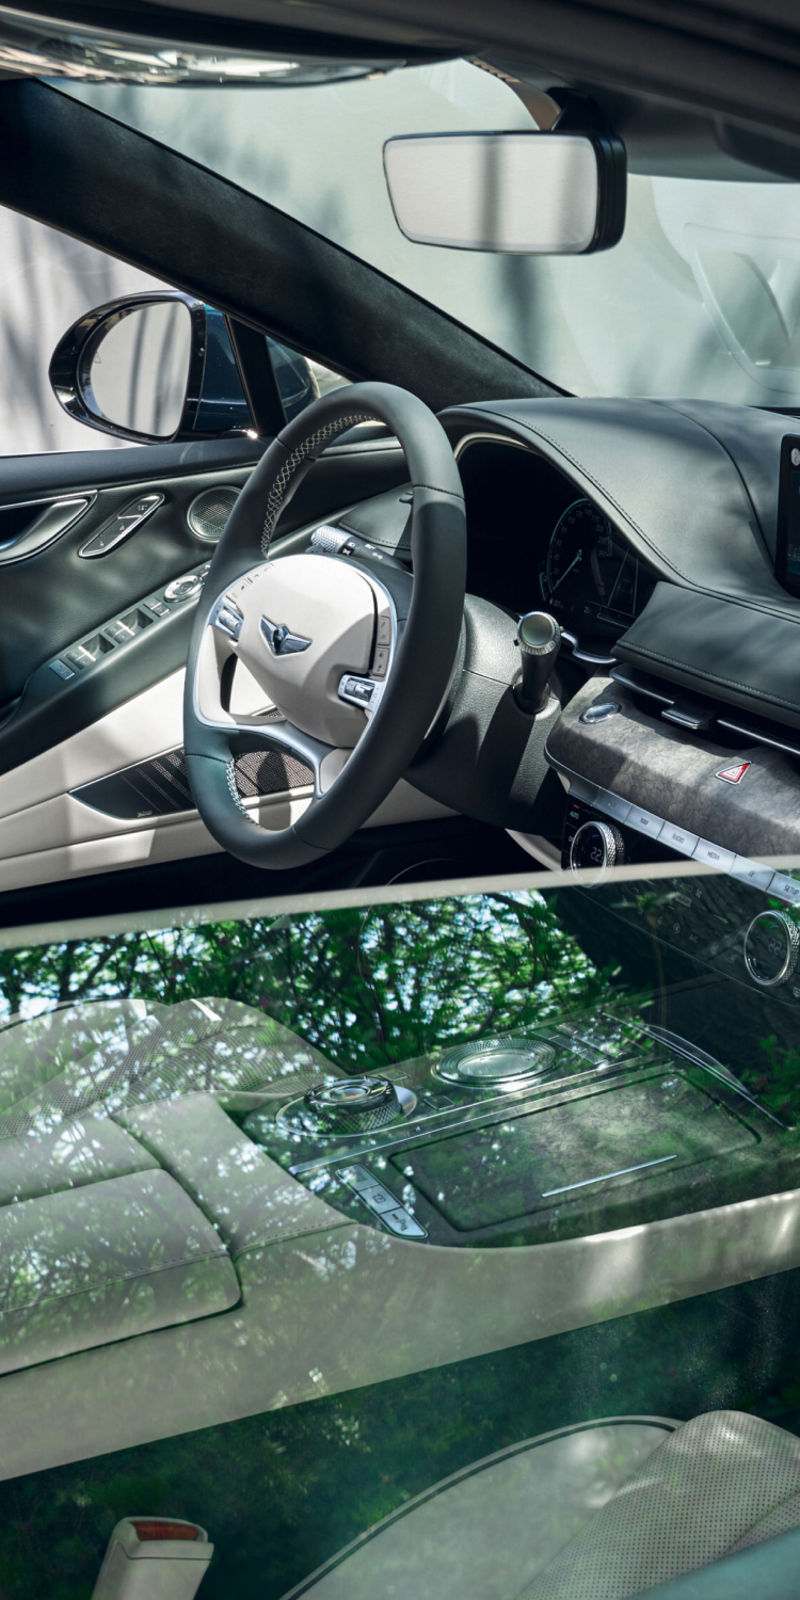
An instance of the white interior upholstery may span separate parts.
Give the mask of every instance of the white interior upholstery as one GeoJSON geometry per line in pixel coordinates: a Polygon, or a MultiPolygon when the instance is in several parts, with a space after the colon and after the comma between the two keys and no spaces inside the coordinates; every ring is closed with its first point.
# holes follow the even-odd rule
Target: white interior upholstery
{"type": "Polygon", "coordinates": [[[376,1595],[413,1595],[415,1600],[627,1600],[758,1541],[800,1525],[800,1438],[742,1412],[715,1412],[678,1425],[665,1419],[613,1419],[542,1437],[483,1460],[417,1498],[361,1536],[288,1594],[284,1600],[373,1600],[376,1595]]]}
{"type": "Polygon", "coordinates": [[[779,1532],[800,1525],[800,1438],[755,1417],[742,1413],[721,1411],[704,1414],[690,1421],[669,1437],[518,1597],[523,1600],[624,1600],[779,1532]]]}
{"type": "Polygon", "coordinates": [[[154,1171],[119,1177],[0,1208],[0,1372],[7,1372],[136,1334],[206,1316],[237,1304],[240,1294],[237,1277],[217,1231],[167,1173],[154,1171]]]}
{"type": "MultiPolygon", "coordinates": [[[[674,1425],[665,1419],[621,1418],[538,1438],[483,1460],[408,1504],[291,1592],[315,1600],[376,1600],[377,1596],[407,1596],[417,1600],[512,1600],[540,1566],[558,1551],[657,1449],[674,1425]]],[[[570,1600],[585,1600],[581,1590],[575,1589],[570,1600]]]]}

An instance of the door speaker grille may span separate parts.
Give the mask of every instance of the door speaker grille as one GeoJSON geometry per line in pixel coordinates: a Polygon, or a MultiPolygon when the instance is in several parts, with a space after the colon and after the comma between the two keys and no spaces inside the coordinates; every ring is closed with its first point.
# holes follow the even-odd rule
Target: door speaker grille
{"type": "Polygon", "coordinates": [[[237,488],[230,486],[205,489],[193,499],[187,511],[187,521],[190,529],[196,537],[207,543],[216,543],[221,536],[240,492],[237,488]]]}

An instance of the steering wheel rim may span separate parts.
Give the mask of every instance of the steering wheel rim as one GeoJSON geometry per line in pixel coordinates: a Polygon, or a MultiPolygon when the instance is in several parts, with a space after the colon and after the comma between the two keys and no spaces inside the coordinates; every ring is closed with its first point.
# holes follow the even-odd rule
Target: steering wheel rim
{"type": "MultiPolygon", "coordinates": [[[[450,444],[438,419],[417,397],[393,385],[366,382],[333,391],[314,402],[286,426],[267,449],[235,504],[206,578],[190,641],[184,702],[184,741],[189,781],[201,819],[220,845],[239,860],[261,868],[280,869],[305,865],[339,846],[370,817],[407,769],[425,737],[444,698],[457,656],[463,618],[466,576],[466,527],[462,486],[450,444]],[[213,681],[220,650],[236,654],[239,634],[221,647],[219,637],[230,621],[230,594],[244,618],[239,633],[252,640],[253,615],[242,612],[290,569],[268,558],[276,521],[312,463],[335,438],[362,421],[382,421],[398,439],[405,456],[412,488],[411,535],[413,581],[407,606],[396,591],[392,598],[392,644],[388,670],[373,707],[361,712],[364,726],[334,781],[322,783],[323,761],[338,747],[314,738],[284,715],[283,722],[243,722],[222,709],[221,683],[213,681]],[[282,830],[265,830],[246,810],[236,787],[235,760],[247,748],[265,751],[276,746],[313,766],[315,795],[301,817],[282,830]]],[[[332,553],[315,559],[347,565],[349,585],[356,570],[374,590],[392,593],[406,573],[332,553]]],[[[303,617],[290,606],[289,628],[304,650],[303,617]]],[[[344,574],[330,569],[332,582],[344,581],[344,574]]],[[[263,662],[264,674],[276,664],[263,662]]],[[[344,661],[343,673],[355,671],[344,661]]]]}

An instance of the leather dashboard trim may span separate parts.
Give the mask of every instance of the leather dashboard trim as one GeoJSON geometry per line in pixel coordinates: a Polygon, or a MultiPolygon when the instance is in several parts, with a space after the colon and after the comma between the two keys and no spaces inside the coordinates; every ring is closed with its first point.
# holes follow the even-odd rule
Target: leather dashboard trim
{"type": "Polygon", "coordinates": [[[721,598],[676,588],[659,582],[640,616],[616,644],[616,654],[622,659],[638,663],[674,682],[749,710],[765,713],[788,726],[800,727],[800,690],[795,665],[800,647],[800,609],[796,619],[774,614],[768,621],[762,614],[721,598]]]}

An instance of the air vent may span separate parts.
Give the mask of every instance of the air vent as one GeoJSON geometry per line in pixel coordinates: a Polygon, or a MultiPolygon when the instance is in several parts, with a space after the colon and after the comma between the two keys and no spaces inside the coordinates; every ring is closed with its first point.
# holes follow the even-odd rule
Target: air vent
{"type": "Polygon", "coordinates": [[[191,503],[187,513],[187,522],[191,531],[197,538],[206,543],[216,543],[220,539],[240,492],[237,488],[229,486],[203,490],[191,503]]]}
{"type": "MultiPolygon", "coordinates": [[[[147,819],[194,810],[195,805],[188,783],[183,749],[176,749],[154,759],[121,770],[104,778],[71,791],[72,797],[108,816],[121,820],[147,819]]],[[[246,753],[235,763],[237,787],[242,798],[273,795],[305,787],[314,781],[311,770],[295,758],[278,750],[246,753]]]]}

